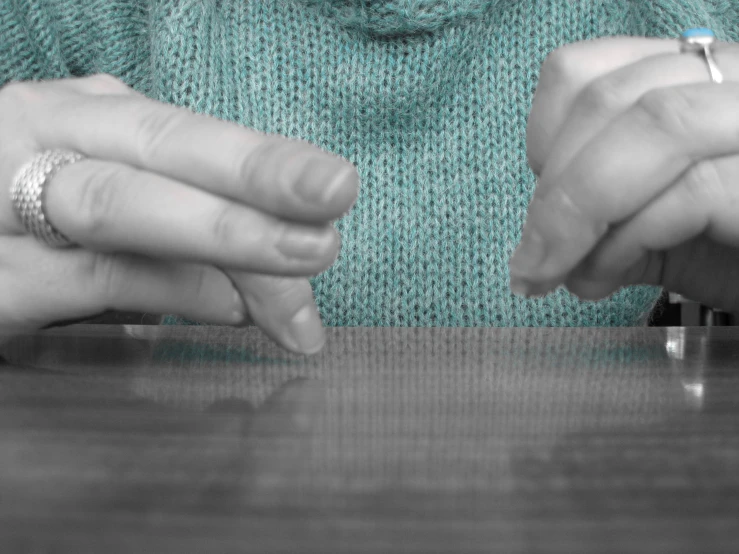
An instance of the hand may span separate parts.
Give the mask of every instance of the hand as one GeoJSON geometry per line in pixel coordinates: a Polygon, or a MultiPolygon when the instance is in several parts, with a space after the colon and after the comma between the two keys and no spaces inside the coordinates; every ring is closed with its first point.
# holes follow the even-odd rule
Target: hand
{"type": "Polygon", "coordinates": [[[348,162],[306,142],[269,135],[150,100],[107,74],[78,79],[11,83],[0,90],[0,183],[4,190],[0,202],[0,330],[36,329],[54,321],[90,316],[108,309],[179,314],[192,319],[217,324],[240,324],[248,311],[258,325],[280,344],[296,352],[313,353],[323,346],[324,334],[307,277],[328,268],[338,256],[340,238],[330,222],[348,211],[359,191],[357,170],[348,162]],[[15,174],[35,153],[52,148],[75,150],[90,158],[62,168],[48,186],[44,210],[53,225],[81,247],[69,249],[50,249],[27,234],[12,209],[9,189],[15,174]]]}
{"type": "Polygon", "coordinates": [[[730,311],[739,311],[739,84],[739,46],[719,43],[713,52],[726,81],[719,85],[711,82],[705,61],[699,55],[679,53],[679,41],[636,38],[612,38],[572,44],[554,52],[543,66],[527,129],[528,162],[540,179],[530,207],[522,239],[510,265],[512,287],[516,292],[532,295],[544,294],[561,284],[584,299],[603,298],[626,284],[658,284],[701,302],[730,311]]]}

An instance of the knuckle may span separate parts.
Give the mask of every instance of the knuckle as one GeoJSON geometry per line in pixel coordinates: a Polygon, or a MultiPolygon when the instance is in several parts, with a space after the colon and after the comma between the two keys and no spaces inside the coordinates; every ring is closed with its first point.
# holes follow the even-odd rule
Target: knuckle
{"type": "Polygon", "coordinates": [[[669,135],[684,134],[690,126],[688,118],[693,108],[690,98],[678,88],[664,88],[649,91],[638,100],[636,104],[637,115],[646,120],[647,125],[669,135]]]}
{"type": "Polygon", "coordinates": [[[91,287],[94,294],[98,295],[102,302],[110,305],[120,298],[130,280],[127,277],[127,265],[122,257],[115,255],[103,253],[91,252],[86,270],[87,276],[91,283],[91,287]]]}
{"type": "Polygon", "coordinates": [[[597,79],[584,88],[577,99],[575,108],[589,114],[602,114],[606,115],[620,112],[627,104],[627,100],[619,82],[609,75],[597,79]]]}
{"type": "Polygon", "coordinates": [[[115,216],[118,205],[120,188],[118,184],[121,180],[121,170],[114,166],[106,166],[99,170],[90,172],[79,182],[77,203],[78,211],[75,220],[82,232],[92,238],[108,227],[115,216]]]}
{"type": "Polygon", "coordinates": [[[164,147],[176,134],[181,132],[182,127],[186,124],[186,119],[189,113],[185,109],[176,107],[163,105],[157,103],[146,113],[140,117],[135,130],[135,141],[139,160],[146,166],[150,166],[154,160],[158,159],[164,147]]]}
{"type": "Polygon", "coordinates": [[[212,241],[219,249],[228,250],[234,242],[234,237],[237,237],[239,222],[235,207],[231,204],[227,204],[218,209],[212,218],[209,227],[212,241]]]}
{"type": "Polygon", "coordinates": [[[270,310],[277,315],[291,315],[295,313],[296,308],[313,302],[312,291],[308,279],[283,276],[267,275],[250,273],[240,277],[237,282],[244,299],[250,307],[258,306],[270,310]]]}
{"type": "Polygon", "coordinates": [[[285,141],[273,136],[265,136],[257,145],[251,148],[241,150],[242,154],[236,159],[236,173],[242,182],[252,187],[264,170],[270,166],[270,159],[275,158],[275,151],[286,144],[285,141]]]}
{"type": "Polygon", "coordinates": [[[0,100],[3,104],[8,103],[14,104],[37,100],[40,95],[38,89],[32,82],[24,81],[11,81],[0,88],[0,100]]]}
{"type": "Polygon", "coordinates": [[[582,66],[579,60],[577,45],[568,44],[560,47],[550,52],[546,57],[542,65],[539,82],[548,85],[571,81],[576,76],[582,72],[582,66]]]}
{"type": "Polygon", "coordinates": [[[585,200],[584,195],[575,193],[575,192],[563,187],[558,187],[547,194],[547,208],[556,210],[567,217],[575,219],[582,222],[589,222],[593,217],[583,205],[585,200]]]}
{"type": "Polygon", "coordinates": [[[704,159],[695,164],[688,169],[683,178],[683,182],[690,199],[700,205],[707,202],[711,205],[730,201],[731,191],[727,183],[723,178],[714,160],[708,159],[704,159]]]}
{"type": "Polygon", "coordinates": [[[299,296],[301,291],[301,282],[298,278],[282,276],[261,276],[252,286],[252,292],[256,292],[261,296],[267,297],[272,301],[284,302],[288,300],[292,300],[299,296]]]}

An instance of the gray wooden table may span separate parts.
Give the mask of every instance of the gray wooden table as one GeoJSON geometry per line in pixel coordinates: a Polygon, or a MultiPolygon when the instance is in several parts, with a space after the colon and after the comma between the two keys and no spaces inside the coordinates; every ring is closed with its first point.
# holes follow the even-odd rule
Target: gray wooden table
{"type": "Polygon", "coordinates": [[[0,349],[6,360],[0,364],[0,551],[77,553],[258,552],[579,553],[612,552],[739,553],[739,330],[728,328],[534,329],[328,329],[329,343],[321,354],[307,358],[286,354],[252,328],[77,325],[9,339],[0,349]]]}

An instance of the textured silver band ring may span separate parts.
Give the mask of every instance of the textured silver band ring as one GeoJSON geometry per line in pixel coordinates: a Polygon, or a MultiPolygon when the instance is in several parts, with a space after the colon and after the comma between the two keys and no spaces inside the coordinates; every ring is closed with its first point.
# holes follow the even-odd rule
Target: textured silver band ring
{"type": "Polygon", "coordinates": [[[713,56],[713,47],[716,42],[716,37],[712,30],[705,28],[693,28],[685,31],[681,34],[680,41],[680,53],[697,53],[706,61],[711,79],[715,84],[720,84],[725,80],[713,56]]]}
{"type": "Polygon", "coordinates": [[[36,155],[18,171],[11,186],[10,193],[14,211],[28,233],[32,235],[41,242],[53,248],[72,247],[74,243],[51,225],[46,215],[44,207],[46,187],[56,173],[63,167],[86,158],[77,152],[62,150],[47,150],[36,155]]]}

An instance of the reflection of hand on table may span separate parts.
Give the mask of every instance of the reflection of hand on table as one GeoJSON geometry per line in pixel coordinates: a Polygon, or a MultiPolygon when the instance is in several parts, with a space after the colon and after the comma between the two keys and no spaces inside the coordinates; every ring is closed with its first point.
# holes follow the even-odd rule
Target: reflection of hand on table
{"type": "MultiPolygon", "coordinates": [[[[223,398],[200,410],[172,408],[131,394],[107,382],[50,371],[43,378],[50,391],[37,391],[35,404],[17,396],[22,390],[2,388],[4,429],[23,429],[23,433],[0,433],[0,480],[3,490],[3,503],[19,515],[27,513],[39,518],[81,509],[103,513],[195,513],[207,510],[216,513],[253,502],[248,496],[264,491],[273,495],[287,483],[293,486],[301,471],[312,439],[313,421],[324,407],[325,388],[318,380],[292,379],[282,384],[260,406],[239,398],[223,398]]],[[[39,370],[21,370],[33,379],[39,370]]]]}

